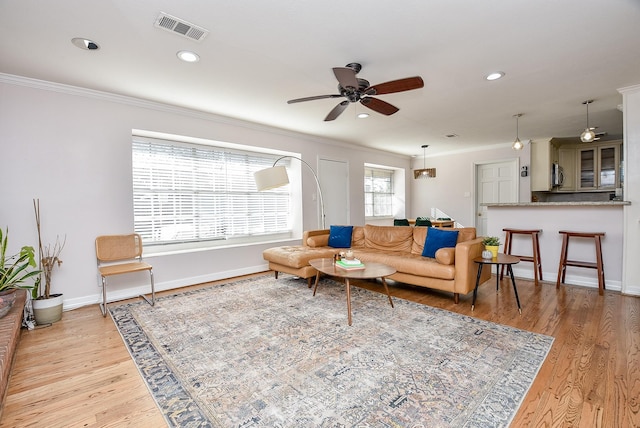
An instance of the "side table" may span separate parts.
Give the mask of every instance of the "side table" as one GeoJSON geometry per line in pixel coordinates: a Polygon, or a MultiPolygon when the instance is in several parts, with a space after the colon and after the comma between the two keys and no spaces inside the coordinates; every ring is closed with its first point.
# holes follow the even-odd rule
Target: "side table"
{"type": "Polygon", "coordinates": [[[479,265],[476,282],[473,294],[472,311],[474,310],[481,273],[484,265],[496,265],[496,292],[499,288],[500,278],[500,272],[501,266],[506,266],[509,274],[511,278],[519,312],[521,315],[521,309],[514,276],[511,266],[520,262],[519,258],[511,255],[507,255],[502,253],[498,253],[498,256],[494,258],[486,258],[478,257],[472,260],[479,265]]]}

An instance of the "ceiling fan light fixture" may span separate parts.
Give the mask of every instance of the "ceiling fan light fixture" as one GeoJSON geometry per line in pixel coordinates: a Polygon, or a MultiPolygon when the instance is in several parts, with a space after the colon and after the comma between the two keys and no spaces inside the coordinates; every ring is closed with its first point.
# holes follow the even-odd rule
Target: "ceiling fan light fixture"
{"type": "Polygon", "coordinates": [[[581,141],[587,143],[593,142],[595,139],[595,133],[592,129],[588,128],[586,128],[582,133],[580,136],[581,141]]]}
{"type": "Polygon", "coordinates": [[[518,113],[513,116],[516,117],[516,138],[512,145],[512,149],[517,150],[521,150],[524,148],[524,144],[520,141],[519,136],[519,118],[524,115],[522,113],[518,113]]]}
{"type": "Polygon", "coordinates": [[[423,168],[414,170],[414,179],[418,179],[435,178],[436,176],[436,168],[426,168],[426,149],[429,145],[422,145],[423,151],[423,168]]]}
{"type": "Polygon", "coordinates": [[[360,113],[356,116],[361,119],[368,118],[370,114],[362,112],[364,113],[360,113]]]}
{"type": "Polygon", "coordinates": [[[595,133],[591,127],[589,125],[589,110],[588,108],[589,104],[593,102],[593,100],[587,100],[582,103],[583,104],[587,105],[586,106],[587,113],[586,120],[587,121],[585,130],[581,133],[580,138],[581,141],[585,143],[590,143],[594,141],[596,137],[595,133]]]}

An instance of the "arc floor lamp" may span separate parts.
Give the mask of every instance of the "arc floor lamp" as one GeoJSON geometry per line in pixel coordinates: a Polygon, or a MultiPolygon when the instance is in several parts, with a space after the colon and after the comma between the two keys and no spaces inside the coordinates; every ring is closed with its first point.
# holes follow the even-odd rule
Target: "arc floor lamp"
{"type": "Polygon", "coordinates": [[[320,185],[317,175],[311,166],[305,161],[299,157],[286,155],[276,159],[272,167],[261,170],[254,173],[254,180],[258,191],[263,191],[283,186],[289,184],[289,179],[285,166],[275,166],[279,161],[286,158],[297,159],[310,170],[315,180],[317,186],[321,209],[321,219],[322,229],[325,229],[325,211],[322,191],[320,185]]]}

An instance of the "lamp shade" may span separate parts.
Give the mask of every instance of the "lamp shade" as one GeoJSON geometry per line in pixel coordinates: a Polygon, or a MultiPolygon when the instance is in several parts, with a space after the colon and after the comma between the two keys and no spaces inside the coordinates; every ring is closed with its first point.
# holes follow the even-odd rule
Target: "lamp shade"
{"type": "Polygon", "coordinates": [[[414,170],[414,179],[418,179],[435,178],[436,176],[436,168],[425,168],[421,169],[418,169],[414,170]]]}
{"type": "Polygon", "coordinates": [[[268,190],[289,184],[289,179],[285,166],[275,166],[273,167],[254,172],[254,180],[258,191],[268,190]]]}

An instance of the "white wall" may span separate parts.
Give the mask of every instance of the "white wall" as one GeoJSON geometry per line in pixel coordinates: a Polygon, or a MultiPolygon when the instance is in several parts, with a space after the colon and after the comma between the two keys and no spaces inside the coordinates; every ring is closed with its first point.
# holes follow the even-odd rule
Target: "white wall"
{"type": "MultiPolygon", "coordinates": [[[[94,239],[101,234],[127,233],[133,230],[131,168],[131,129],[141,129],[295,152],[299,152],[307,162],[316,167],[318,157],[348,161],[350,169],[351,222],[364,225],[363,164],[367,162],[407,169],[411,166],[408,157],[353,146],[203,113],[107,94],[0,74],[0,126],[2,202],[0,206],[0,227],[10,227],[10,246],[16,250],[22,245],[36,245],[37,237],[32,202],[33,197],[40,199],[44,243],[54,241],[57,234],[66,235],[67,243],[62,255],[63,265],[53,273],[52,291],[64,293],[65,310],[100,301],[100,289],[95,260],[94,239]]],[[[147,258],[154,266],[157,289],[167,289],[264,270],[266,266],[261,254],[271,243],[147,258]]],[[[118,299],[133,296],[148,289],[146,275],[123,277],[110,283],[109,297],[118,299]]],[[[304,229],[317,229],[316,184],[312,177],[303,173],[303,195],[304,229]]]]}
{"type": "MultiPolygon", "coordinates": [[[[411,202],[410,217],[429,216],[432,208],[437,208],[446,213],[463,226],[475,227],[475,190],[474,164],[480,162],[500,162],[519,158],[520,167],[530,165],[530,147],[528,143],[522,151],[514,151],[509,143],[477,151],[453,153],[448,155],[428,157],[424,163],[422,157],[415,159],[412,168],[420,168],[424,165],[428,168],[436,167],[436,178],[414,180],[411,172],[412,185],[410,198],[411,202]]],[[[519,202],[530,202],[530,177],[519,178],[519,202]]]]}

